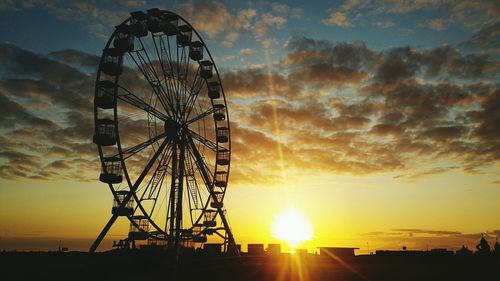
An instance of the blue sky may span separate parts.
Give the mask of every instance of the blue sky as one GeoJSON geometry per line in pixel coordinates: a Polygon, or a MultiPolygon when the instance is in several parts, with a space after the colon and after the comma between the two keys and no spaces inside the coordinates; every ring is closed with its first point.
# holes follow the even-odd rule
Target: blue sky
{"type": "Polygon", "coordinates": [[[248,28],[239,28],[231,27],[229,22],[216,24],[210,23],[206,26],[197,26],[201,31],[213,27],[217,28],[208,37],[205,31],[205,38],[209,40],[211,49],[219,56],[237,55],[240,50],[245,48],[260,49],[263,40],[272,38],[273,59],[278,57],[283,53],[279,50],[291,35],[306,35],[310,38],[335,42],[343,42],[362,41],[375,50],[383,50],[387,48],[407,45],[420,48],[431,48],[445,44],[456,45],[467,40],[482,27],[494,22],[495,14],[485,15],[485,11],[492,8],[493,3],[462,4],[451,1],[419,1],[412,5],[406,5],[399,1],[309,1],[289,1],[285,3],[266,1],[223,1],[214,3],[195,1],[185,3],[181,1],[91,1],[76,2],[58,1],[14,1],[10,5],[8,0],[0,9],[1,19],[0,29],[3,41],[12,43],[34,51],[44,53],[64,49],[76,49],[97,55],[104,44],[105,37],[111,33],[114,26],[124,19],[128,11],[159,6],[180,12],[188,9],[187,19],[202,18],[209,8],[215,8],[209,16],[235,20],[240,12],[253,10],[255,14],[250,18],[248,28]],[[266,14],[269,18],[261,36],[255,36],[256,23],[266,14]],[[231,32],[239,33],[239,37],[232,46],[222,43],[231,32]],[[118,13],[121,17],[108,18],[106,13],[118,13]],[[472,23],[463,20],[474,18],[472,23]],[[352,7],[346,8],[350,2],[352,7]]]}

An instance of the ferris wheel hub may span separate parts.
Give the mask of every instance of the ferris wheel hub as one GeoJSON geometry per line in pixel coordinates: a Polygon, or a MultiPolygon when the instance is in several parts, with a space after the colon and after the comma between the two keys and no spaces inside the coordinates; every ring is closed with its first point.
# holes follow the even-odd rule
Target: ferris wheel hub
{"type": "Polygon", "coordinates": [[[166,120],[164,125],[165,133],[168,135],[174,135],[178,132],[180,128],[180,124],[177,122],[169,118],[169,119],[166,120]]]}

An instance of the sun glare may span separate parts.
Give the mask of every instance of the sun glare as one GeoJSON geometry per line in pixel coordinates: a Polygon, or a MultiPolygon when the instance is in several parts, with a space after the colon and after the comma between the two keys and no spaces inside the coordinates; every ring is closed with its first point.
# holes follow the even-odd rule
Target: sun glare
{"type": "Polygon", "coordinates": [[[311,225],[307,219],[300,211],[295,208],[288,208],[274,217],[272,226],[271,227],[271,232],[272,236],[278,239],[286,242],[292,249],[304,242],[311,239],[313,234],[313,230],[311,225]]]}

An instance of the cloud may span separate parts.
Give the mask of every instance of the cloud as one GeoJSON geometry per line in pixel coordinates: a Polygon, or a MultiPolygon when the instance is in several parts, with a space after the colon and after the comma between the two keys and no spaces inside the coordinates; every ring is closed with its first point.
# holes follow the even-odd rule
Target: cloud
{"type": "Polygon", "coordinates": [[[288,12],[289,8],[286,4],[278,3],[273,3],[272,6],[272,10],[278,13],[286,14],[288,12]]]}
{"type": "Polygon", "coordinates": [[[235,28],[238,29],[243,29],[247,30],[251,28],[253,24],[252,25],[252,20],[258,15],[257,10],[253,9],[244,9],[240,11],[239,11],[233,23],[235,28]]]}
{"type": "Polygon", "coordinates": [[[96,69],[99,65],[100,57],[84,53],[74,50],[63,50],[59,51],[56,51],[49,54],[49,57],[54,58],[70,65],[75,66],[79,66],[92,69],[96,69]]]}
{"type": "Polygon", "coordinates": [[[185,15],[187,19],[197,30],[205,33],[210,38],[222,33],[229,27],[228,22],[232,21],[232,16],[223,3],[217,2],[206,2],[198,3],[188,2],[183,8],[182,14],[186,14],[185,15]]]}
{"type": "Polygon", "coordinates": [[[497,21],[500,12],[495,1],[460,1],[438,0],[407,1],[389,0],[377,1],[361,0],[348,0],[334,8],[329,18],[322,21],[327,25],[337,25],[343,27],[351,27],[352,23],[347,14],[362,16],[366,20],[372,20],[374,25],[379,26],[380,20],[380,15],[403,15],[413,13],[425,13],[419,16],[422,20],[421,25],[437,30],[443,30],[446,24],[453,23],[461,25],[469,29],[475,30],[491,24],[497,21]],[[425,15],[436,11],[440,12],[440,18],[429,18],[425,15]]]}
{"type": "Polygon", "coordinates": [[[289,21],[285,18],[280,16],[275,16],[270,13],[265,13],[261,15],[261,17],[257,20],[256,20],[255,24],[253,27],[253,32],[254,36],[258,38],[262,37],[266,34],[268,29],[273,26],[279,29],[283,28],[284,24],[285,24],[289,21]]]}
{"type": "MultiPolygon", "coordinates": [[[[413,180],[450,171],[485,172],[500,161],[499,146],[500,103],[498,89],[494,78],[499,69],[497,59],[486,54],[464,53],[451,45],[428,49],[400,47],[379,51],[372,50],[361,42],[336,42],[293,36],[284,45],[282,59],[270,65],[221,70],[221,77],[228,100],[232,123],[233,155],[231,180],[242,184],[266,183],[270,186],[287,180],[285,173],[291,178],[306,174],[352,174],[357,175],[395,171],[402,180],[413,180]]],[[[96,178],[96,154],[90,140],[93,128],[92,99],[94,80],[85,70],[95,63],[98,58],[75,51],[67,50],[43,56],[5,44],[0,46],[3,70],[0,89],[9,121],[1,124],[3,152],[17,152],[16,156],[4,154],[1,164],[2,177],[16,179],[24,177],[56,178],[73,177],[80,170],[82,180],[96,178]],[[24,159],[27,164],[21,167],[17,159],[24,159]],[[44,142],[32,142],[33,138],[44,138],[44,142]],[[27,69],[21,66],[29,62],[33,66],[27,69]]],[[[132,143],[139,141],[148,125],[147,119],[129,117],[138,112],[127,109],[130,114],[119,121],[131,132],[122,141],[132,143]]],[[[125,68],[124,74],[137,90],[145,87],[134,71],[125,68]]],[[[252,55],[252,50],[243,48],[240,55],[252,55]]]]}
{"type": "Polygon", "coordinates": [[[272,48],[277,44],[277,40],[274,38],[266,38],[261,41],[262,48],[267,50],[272,48]]]}
{"type": "MultiPolygon", "coordinates": [[[[498,117],[496,86],[491,82],[496,68],[496,61],[491,57],[472,54],[465,55],[451,46],[444,46],[432,49],[419,49],[403,47],[377,52],[370,49],[361,43],[334,43],[296,36],[287,40],[284,47],[287,52],[276,66],[280,68],[250,68],[223,72],[223,79],[228,96],[233,97],[232,108],[233,122],[262,133],[275,142],[274,146],[268,139],[266,149],[274,152],[278,145],[282,151],[284,164],[289,170],[304,168],[313,170],[317,173],[340,173],[363,174],[394,171],[401,173],[401,180],[416,180],[424,177],[456,170],[475,172],[498,163],[498,117]],[[427,169],[418,169],[425,164],[427,169]]],[[[279,180],[279,168],[265,164],[267,160],[259,165],[272,178],[279,180]]],[[[244,148],[249,150],[259,146],[258,142],[242,139],[244,148]]],[[[249,151],[244,158],[251,163],[260,163],[249,151]]],[[[271,153],[264,158],[279,161],[276,154],[271,153]]],[[[245,163],[239,163],[239,167],[246,167],[245,163]]]]}
{"type": "Polygon", "coordinates": [[[436,230],[416,229],[407,229],[403,228],[405,229],[392,229],[392,231],[399,232],[417,234],[422,234],[439,235],[437,236],[446,235],[459,235],[463,233],[455,231],[436,230]]]}
{"type": "Polygon", "coordinates": [[[477,51],[487,52],[491,52],[498,55],[500,47],[500,21],[493,24],[486,26],[481,29],[468,40],[462,43],[461,42],[461,46],[477,51]]]}
{"type": "Polygon", "coordinates": [[[95,178],[95,170],[89,170],[89,166],[79,171],[80,165],[71,165],[61,160],[70,161],[78,159],[97,165],[95,150],[91,143],[93,128],[92,107],[93,79],[81,69],[95,69],[97,57],[72,50],[66,50],[53,53],[47,56],[36,54],[9,44],[0,44],[0,62],[4,67],[0,82],[1,109],[4,114],[0,127],[3,136],[2,141],[0,168],[0,177],[8,179],[30,178],[35,179],[75,179],[84,181],[95,178]]]}
{"type": "Polygon", "coordinates": [[[223,40],[221,44],[222,45],[226,47],[230,47],[234,45],[234,44],[238,39],[240,37],[240,33],[236,32],[231,32],[226,35],[226,36],[223,40]]]}
{"type": "Polygon", "coordinates": [[[327,19],[323,19],[321,22],[325,25],[330,26],[334,25],[345,28],[353,27],[352,23],[348,17],[347,13],[338,11],[332,11],[327,19]]]}
{"type": "Polygon", "coordinates": [[[295,87],[293,82],[288,81],[285,76],[278,73],[266,71],[266,69],[258,68],[253,69],[249,69],[229,71],[224,72],[222,76],[224,83],[225,91],[227,91],[229,95],[236,97],[250,97],[280,95],[289,95],[294,96],[300,93],[300,89],[295,87]]]}
{"type": "Polygon", "coordinates": [[[0,125],[5,128],[15,128],[18,126],[32,125],[46,129],[53,129],[58,127],[57,124],[49,120],[37,117],[29,113],[26,108],[15,102],[11,100],[7,97],[0,91],[0,110],[2,113],[2,118],[0,122],[0,125]]]}
{"type": "Polygon", "coordinates": [[[254,50],[250,48],[244,48],[239,51],[239,54],[242,56],[251,56],[255,55],[255,50],[254,50]]]}
{"type": "Polygon", "coordinates": [[[303,10],[300,8],[292,8],[291,12],[290,15],[291,13],[291,18],[294,19],[301,19],[303,16],[303,10]]]}
{"type": "Polygon", "coordinates": [[[427,24],[428,27],[435,30],[440,31],[444,30],[446,21],[442,18],[438,18],[436,19],[430,20],[427,24]]]}
{"type": "Polygon", "coordinates": [[[382,29],[393,27],[395,26],[395,23],[392,21],[386,20],[388,21],[378,21],[374,23],[374,25],[380,28],[384,28],[382,29]]]}
{"type": "Polygon", "coordinates": [[[419,1],[403,2],[395,0],[386,0],[379,4],[377,10],[381,12],[398,14],[402,14],[424,9],[436,8],[446,3],[446,0],[425,0],[419,1]]]}

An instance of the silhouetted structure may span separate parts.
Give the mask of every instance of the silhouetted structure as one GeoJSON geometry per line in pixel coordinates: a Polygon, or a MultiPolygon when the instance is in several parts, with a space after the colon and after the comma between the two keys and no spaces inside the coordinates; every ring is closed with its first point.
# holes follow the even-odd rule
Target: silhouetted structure
{"type": "MultiPolygon", "coordinates": [[[[465,246],[457,252],[456,258],[452,252],[445,249],[434,249],[426,251],[403,250],[395,251],[377,251],[377,255],[359,255],[348,258],[343,255],[347,250],[334,251],[339,255],[335,258],[308,252],[304,249],[296,250],[295,254],[285,253],[278,255],[263,255],[263,244],[249,244],[249,252],[256,248],[261,255],[244,254],[235,258],[221,254],[222,244],[205,243],[204,248],[182,247],[177,255],[168,249],[156,247],[152,242],[166,242],[162,240],[148,239],[148,244],[135,249],[122,250],[118,249],[89,256],[83,252],[0,252],[2,280],[69,280],[100,280],[104,276],[106,280],[146,280],[165,279],[166,272],[169,280],[179,280],[256,281],[297,280],[329,281],[333,280],[340,281],[380,281],[463,280],[497,280],[500,259],[495,255],[471,255],[467,258],[457,258],[460,252],[471,253],[465,246]]],[[[347,249],[335,247],[320,247],[326,249],[347,249]]],[[[126,245],[129,241],[122,241],[122,245],[126,245]]]]}
{"type": "Polygon", "coordinates": [[[471,253],[473,252],[464,245],[462,245],[461,249],[460,249],[456,251],[456,255],[460,257],[471,257],[473,253],[471,253]]]}
{"type": "Polygon", "coordinates": [[[479,243],[476,246],[477,251],[476,254],[481,255],[488,255],[491,253],[491,249],[486,239],[485,239],[483,234],[481,234],[481,238],[479,243]]]}
{"type": "Polygon", "coordinates": [[[267,254],[275,255],[281,253],[281,244],[268,244],[267,251],[266,250],[267,254]]]}
{"type": "Polygon", "coordinates": [[[218,243],[205,243],[203,247],[204,250],[207,255],[211,255],[216,256],[221,254],[222,252],[222,244],[218,243]]]}
{"type": "Polygon", "coordinates": [[[348,259],[353,258],[355,255],[355,250],[357,250],[360,248],[350,247],[319,247],[320,252],[320,256],[333,258],[348,259]]]}
{"type": "Polygon", "coordinates": [[[264,244],[248,244],[247,247],[248,250],[247,251],[249,255],[259,256],[264,255],[264,244]]]}
{"type": "Polygon", "coordinates": [[[494,247],[494,253],[495,255],[500,257],[500,243],[498,241],[498,237],[497,235],[496,241],[494,247]]]}
{"type": "MultiPolygon", "coordinates": [[[[228,182],[230,168],[231,136],[227,105],[223,88],[216,66],[208,49],[198,32],[182,17],[172,12],[155,8],[131,13],[130,17],[117,26],[104,48],[98,70],[95,87],[94,106],[95,127],[93,141],[97,146],[101,162],[100,181],[110,187],[114,198],[111,217],[90,248],[90,252],[94,252],[118,217],[126,217],[130,222],[130,230],[127,239],[114,244],[117,249],[128,249],[131,243],[150,250],[164,247],[178,255],[183,248],[201,248],[210,236],[223,241],[222,251],[238,254],[223,202],[228,182]],[[142,131],[130,125],[130,109],[134,111],[134,118],[148,120],[148,126],[142,131]],[[136,76],[147,85],[137,89],[137,80],[136,76]]],[[[215,246],[207,245],[207,251],[216,252],[215,246]]]]}

